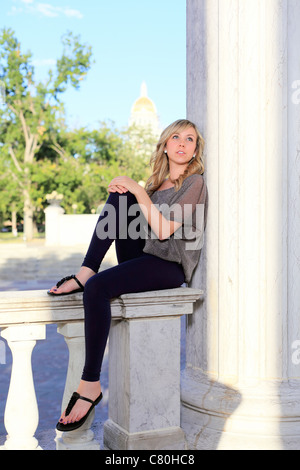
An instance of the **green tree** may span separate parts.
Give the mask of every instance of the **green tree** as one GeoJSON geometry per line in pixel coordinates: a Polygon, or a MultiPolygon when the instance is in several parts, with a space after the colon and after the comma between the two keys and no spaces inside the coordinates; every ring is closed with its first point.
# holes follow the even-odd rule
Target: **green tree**
{"type": "Polygon", "coordinates": [[[16,230],[17,219],[17,215],[22,209],[22,204],[21,199],[22,195],[18,186],[15,180],[9,177],[9,174],[5,165],[3,165],[4,162],[0,159],[0,221],[2,225],[5,220],[10,219],[14,225],[12,229],[16,230]]]}
{"type": "Polygon", "coordinates": [[[91,66],[92,47],[80,44],[80,37],[74,36],[70,31],[62,38],[63,52],[61,58],[57,60],[55,71],[50,70],[47,83],[36,82],[31,52],[22,53],[20,43],[11,29],[3,29],[0,33],[0,79],[5,89],[5,106],[0,109],[0,157],[7,176],[18,186],[18,190],[22,195],[26,239],[31,240],[33,233],[33,219],[34,211],[32,181],[34,174],[37,174],[36,167],[41,165],[42,158],[38,157],[43,144],[47,143],[47,149],[59,154],[61,148],[57,140],[57,125],[63,112],[63,106],[61,96],[69,86],[79,89],[81,83],[91,66]]]}
{"type": "Polygon", "coordinates": [[[126,175],[137,181],[145,181],[149,178],[151,170],[149,165],[151,156],[156,146],[158,137],[153,132],[151,128],[145,128],[137,126],[131,126],[124,130],[123,131],[123,144],[119,158],[121,168],[127,169],[126,175]]]}

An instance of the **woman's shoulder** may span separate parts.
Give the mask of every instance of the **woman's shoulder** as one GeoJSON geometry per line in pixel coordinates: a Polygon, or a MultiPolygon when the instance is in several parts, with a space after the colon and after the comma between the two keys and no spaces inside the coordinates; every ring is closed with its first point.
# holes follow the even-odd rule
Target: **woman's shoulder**
{"type": "Polygon", "coordinates": [[[201,186],[205,185],[205,181],[203,175],[202,175],[198,173],[196,174],[189,175],[187,178],[185,178],[182,184],[182,186],[186,187],[186,188],[192,185],[194,186],[203,187],[201,186]]]}

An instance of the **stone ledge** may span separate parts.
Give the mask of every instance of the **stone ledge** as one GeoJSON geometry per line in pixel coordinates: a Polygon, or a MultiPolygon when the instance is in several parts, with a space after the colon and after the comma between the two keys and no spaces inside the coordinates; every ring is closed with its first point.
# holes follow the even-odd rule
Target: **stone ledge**
{"type": "MultiPolygon", "coordinates": [[[[45,324],[71,322],[84,320],[82,293],[65,296],[55,297],[50,296],[43,290],[34,290],[32,291],[20,291],[0,292],[0,328],[6,327],[18,324],[32,323],[45,324]]],[[[192,313],[192,304],[204,294],[202,290],[181,287],[180,288],[129,294],[125,294],[111,301],[112,318],[115,320],[165,316],[180,315],[188,314],[192,313]]]]}

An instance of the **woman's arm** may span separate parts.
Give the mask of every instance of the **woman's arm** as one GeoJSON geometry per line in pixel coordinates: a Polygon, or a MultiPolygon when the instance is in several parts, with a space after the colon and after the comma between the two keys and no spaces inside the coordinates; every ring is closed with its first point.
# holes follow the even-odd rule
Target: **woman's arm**
{"type": "Polygon", "coordinates": [[[121,176],[113,179],[108,188],[109,192],[116,192],[123,193],[129,191],[135,196],[146,220],[157,237],[161,240],[169,238],[183,223],[167,220],[156,207],[152,202],[145,189],[136,182],[127,176],[121,176]]]}

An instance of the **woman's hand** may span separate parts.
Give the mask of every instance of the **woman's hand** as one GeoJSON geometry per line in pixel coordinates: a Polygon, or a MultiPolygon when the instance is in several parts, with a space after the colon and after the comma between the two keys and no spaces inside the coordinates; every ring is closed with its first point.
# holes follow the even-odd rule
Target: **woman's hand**
{"type": "Polygon", "coordinates": [[[128,191],[125,187],[118,185],[120,186],[110,184],[108,187],[108,191],[109,193],[113,193],[117,192],[121,194],[128,192],[128,191]]]}
{"type": "Polygon", "coordinates": [[[118,192],[121,194],[130,191],[133,195],[137,195],[137,193],[143,189],[137,182],[130,178],[126,176],[121,176],[114,178],[110,183],[107,190],[110,192],[118,192]]]}
{"type": "Polygon", "coordinates": [[[156,235],[161,241],[171,236],[183,223],[167,220],[152,202],[145,189],[132,179],[126,176],[120,176],[113,179],[110,183],[108,188],[109,192],[119,192],[120,194],[129,191],[135,196],[146,220],[156,235]]]}

